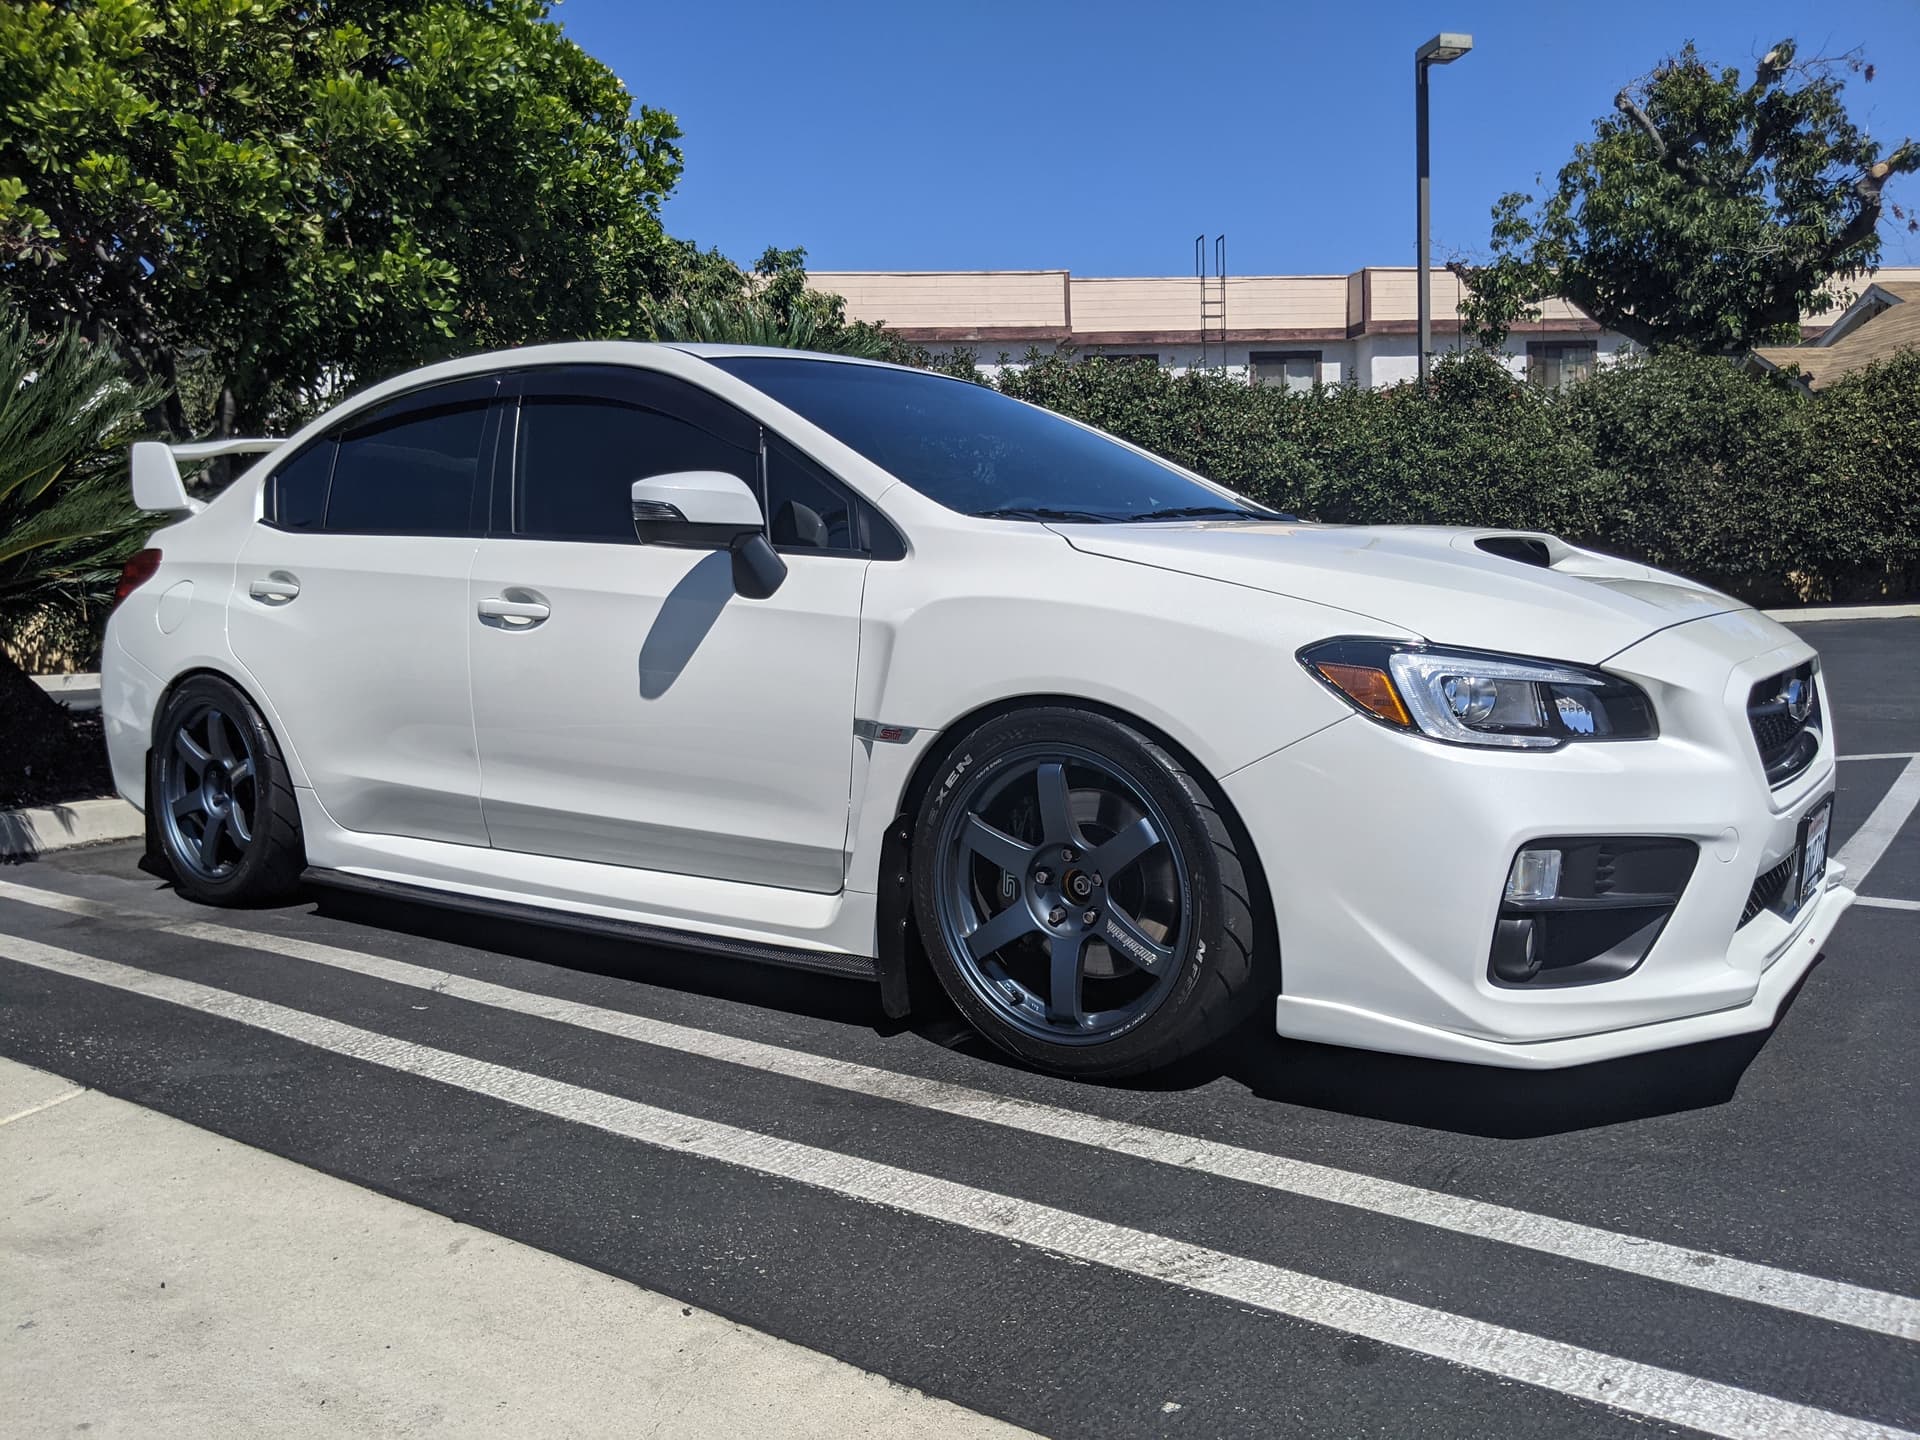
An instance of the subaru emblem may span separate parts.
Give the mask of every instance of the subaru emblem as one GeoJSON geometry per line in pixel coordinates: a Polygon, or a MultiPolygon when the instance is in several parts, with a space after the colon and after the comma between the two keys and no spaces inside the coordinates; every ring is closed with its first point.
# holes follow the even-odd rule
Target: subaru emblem
{"type": "Polygon", "coordinates": [[[1789,681],[1782,697],[1789,715],[1795,722],[1804,722],[1810,714],[1814,691],[1808,681],[1796,676],[1789,681]]]}

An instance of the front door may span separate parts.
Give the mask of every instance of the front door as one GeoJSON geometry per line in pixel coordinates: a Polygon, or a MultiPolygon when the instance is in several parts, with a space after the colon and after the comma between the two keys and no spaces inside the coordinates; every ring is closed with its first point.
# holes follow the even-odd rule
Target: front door
{"type": "Polygon", "coordinates": [[[491,377],[432,388],[351,418],[277,467],[265,490],[263,516],[243,546],[227,614],[231,648],[276,713],[280,729],[330,818],[350,831],[486,845],[467,681],[467,583],[485,509],[485,475],[496,423],[490,403],[498,382],[491,377]]]}
{"type": "Polygon", "coordinates": [[[823,893],[839,891],[844,880],[860,606],[867,558],[817,525],[789,552],[787,579],[768,600],[735,595],[728,553],[636,543],[628,500],[633,480],[679,470],[722,470],[758,486],[761,440],[756,423],[684,380],[636,369],[569,366],[522,375],[510,479],[474,561],[466,608],[486,830],[496,848],[823,893]]]}

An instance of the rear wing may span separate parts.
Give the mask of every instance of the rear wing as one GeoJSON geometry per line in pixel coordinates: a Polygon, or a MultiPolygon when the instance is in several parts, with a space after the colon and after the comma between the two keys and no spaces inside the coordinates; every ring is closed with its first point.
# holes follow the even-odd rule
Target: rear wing
{"type": "Polygon", "coordinates": [[[193,463],[228,455],[264,453],[280,447],[284,439],[231,437],[207,442],[175,444],[156,441],[143,441],[132,444],[130,466],[132,497],[138,509],[171,514],[194,514],[204,508],[204,502],[188,497],[179,469],[179,462],[193,463]]]}

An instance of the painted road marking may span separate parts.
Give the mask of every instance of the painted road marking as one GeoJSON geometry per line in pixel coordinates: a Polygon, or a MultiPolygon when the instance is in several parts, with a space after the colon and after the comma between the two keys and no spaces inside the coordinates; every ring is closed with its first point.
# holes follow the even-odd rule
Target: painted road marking
{"type": "Polygon", "coordinates": [[[1841,761],[1871,761],[1912,760],[1920,757],[1920,752],[1885,752],[1887,753],[1848,755],[1836,757],[1841,761]]]}
{"type": "Polygon", "coordinates": [[[1850,882],[1857,890],[1920,804],[1920,758],[1909,762],[1869,816],[1850,838],[1835,859],[1846,868],[1850,882]]]}
{"type": "Polygon", "coordinates": [[[1646,1417],[1734,1440],[1773,1434],[1840,1440],[1918,1440],[1915,1433],[1614,1356],[1021,1199],[696,1117],[373,1032],[310,1013],[0,933],[2,958],[260,1029],[321,1050],[436,1082],[675,1153],[691,1154],[1219,1298],[1646,1417]]]}
{"type": "Polygon", "coordinates": [[[1854,903],[1859,905],[1905,911],[1920,911],[1920,901],[1916,901],[1896,898],[1857,896],[1854,903]]]}
{"type": "Polygon", "coordinates": [[[27,1107],[0,1118],[1,1127],[46,1111],[87,1093],[86,1087],[77,1087],[41,1102],[27,1107]]]}
{"type": "MultiPolygon", "coordinates": [[[[674,1051],[1288,1193],[1911,1340],[1920,1339],[1920,1299],[1714,1254],[1286,1157],[902,1073],[513,988],[363,952],[211,923],[159,919],[152,928],[207,942],[276,954],[674,1051]]],[[[123,918],[128,913],[102,902],[0,881],[0,896],[84,917],[123,918]]]]}

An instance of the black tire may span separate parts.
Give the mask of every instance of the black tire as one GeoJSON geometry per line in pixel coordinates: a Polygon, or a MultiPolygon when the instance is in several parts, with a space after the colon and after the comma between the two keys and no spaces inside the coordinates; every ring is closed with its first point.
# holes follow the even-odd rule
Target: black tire
{"type": "Polygon", "coordinates": [[[237,687],[216,675],[198,675],[177,686],[160,709],[149,754],[147,795],[151,845],[181,893],[198,902],[223,907],[255,906],[282,900],[296,891],[305,862],[297,802],[290,777],[276,739],[255,706],[237,687]],[[225,778],[211,784],[204,777],[217,768],[225,778]]]}
{"type": "Polygon", "coordinates": [[[916,917],[933,970],[961,1014],[990,1042],[1040,1068],[1080,1077],[1117,1077],[1159,1068],[1213,1044],[1241,1023],[1264,992],[1256,973],[1260,942],[1246,869],[1230,828],[1205,788],[1153,739],[1105,716],[1062,706],[1023,710],[986,721],[951,747],[920,807],[914,832],[912,868],[916,917]],[[982,955],[973,952],[1010,930],[1013,937],[982,955]],[[1095,988],[1113,998],[1103,1010],[1089,997],[1095,988]],[[1128,861],[1123,837],[1146,847],[1128,861]],[[1044,958],[1046,995],[1034,980],[1044,958]]]}

